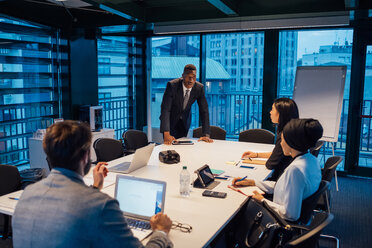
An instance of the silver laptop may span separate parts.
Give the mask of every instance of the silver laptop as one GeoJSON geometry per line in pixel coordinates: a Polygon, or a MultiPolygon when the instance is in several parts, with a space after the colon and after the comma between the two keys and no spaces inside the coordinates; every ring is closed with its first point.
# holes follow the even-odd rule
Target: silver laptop
{"type": "Polygon", "coordinates": [[[118,201],[125,217],[134,235],[140,240],[142,240],[148,236],[152,231],[149,221],[152,216],[160,212],[164,212],[166,186],[166,182],[123,175],[117,175],[116,180],[115,197],[118,201]]]}
{"type": "Polygon", "coordinates": [[[119,164],[109,168],[110,171],[118,173],[122,173],[127,174],[142,167],[146,166],[148,162],[154,148],[155,144],[153,143],[138,149],[135,152],[131,162],[125,162],[119,163],[119,164]]]}

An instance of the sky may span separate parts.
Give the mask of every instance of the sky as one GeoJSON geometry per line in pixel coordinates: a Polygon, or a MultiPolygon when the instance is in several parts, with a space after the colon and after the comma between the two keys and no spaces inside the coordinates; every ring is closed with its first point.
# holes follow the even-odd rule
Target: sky
{"type": "Polygon", "coordinates": [[[301,58],[305,54],[310,54],[315,52],[319,52],[319,47],[323,45],[333,45],[336,41],[340,45],[345,45],[345,38],[351,45],[353,36],[353,30],[341,29],[343,30],[320,31],[316,31],[312,30],[306,31],[299,31],[298,34],[297,60],[301,58]]]}

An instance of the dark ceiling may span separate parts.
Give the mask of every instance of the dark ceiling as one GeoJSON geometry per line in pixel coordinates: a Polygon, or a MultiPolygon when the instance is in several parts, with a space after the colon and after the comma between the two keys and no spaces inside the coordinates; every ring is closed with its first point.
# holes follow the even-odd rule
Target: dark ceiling
{"type": "Polygon", "coordinates": [[[0,0],[0,13],[22,19],[50,26],[63,28],[68,27],[79,27],[92,28],[101,26],[130,24],[141,23],[152,23],[186,21],[195,20],[218,19],[233,17],[247,17],[267,15],[305,14],[312,13],[343,11],[358,9],[368,9],[372,8],[372,0],[336,0],[67,0],[63,1],[53,0],[0,0]]]}

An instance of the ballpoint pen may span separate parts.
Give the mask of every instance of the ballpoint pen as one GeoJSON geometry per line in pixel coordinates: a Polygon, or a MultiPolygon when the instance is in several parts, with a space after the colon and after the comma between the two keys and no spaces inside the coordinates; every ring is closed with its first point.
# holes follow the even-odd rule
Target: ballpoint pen
{"type": "Polygon", "coordinates": [[[7,197],[10,199],[15,200],[19,200],[19,198],[13,197],[7,197]]]}
{"type": "Polygon", "coordinates": [[[242,178],[237,180],[236,182],[239,182],[244,180],[248,177],[246,176],[245,176],[242,178]]]}
{"type": "Polygon", "coordinates": [[[233,190],[242,194],[246,196],[248,196],[248,195],[244,193],[240,190],[230,185],[227,186],[227,187],[233,190]]]}

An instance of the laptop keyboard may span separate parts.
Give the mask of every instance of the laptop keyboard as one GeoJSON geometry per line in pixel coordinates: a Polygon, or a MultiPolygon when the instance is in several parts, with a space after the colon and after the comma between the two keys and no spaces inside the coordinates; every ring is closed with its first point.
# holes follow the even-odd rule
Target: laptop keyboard
{"type": "Polygon", "coordinates": [[[126,162],[122,163],[118,165],[114,166],[108,169],[117,170],[124,171],[128,170],[129,166],[130,166],[130,162],[126,162]]]}
{"type": "Polygon", "coordinates": [[[129,225],[131,228],[142,229],[151,229],[151,226],[149,222],[148,221],[144,221],[133,219],[127,218],[127,221],[129,225]]]}

